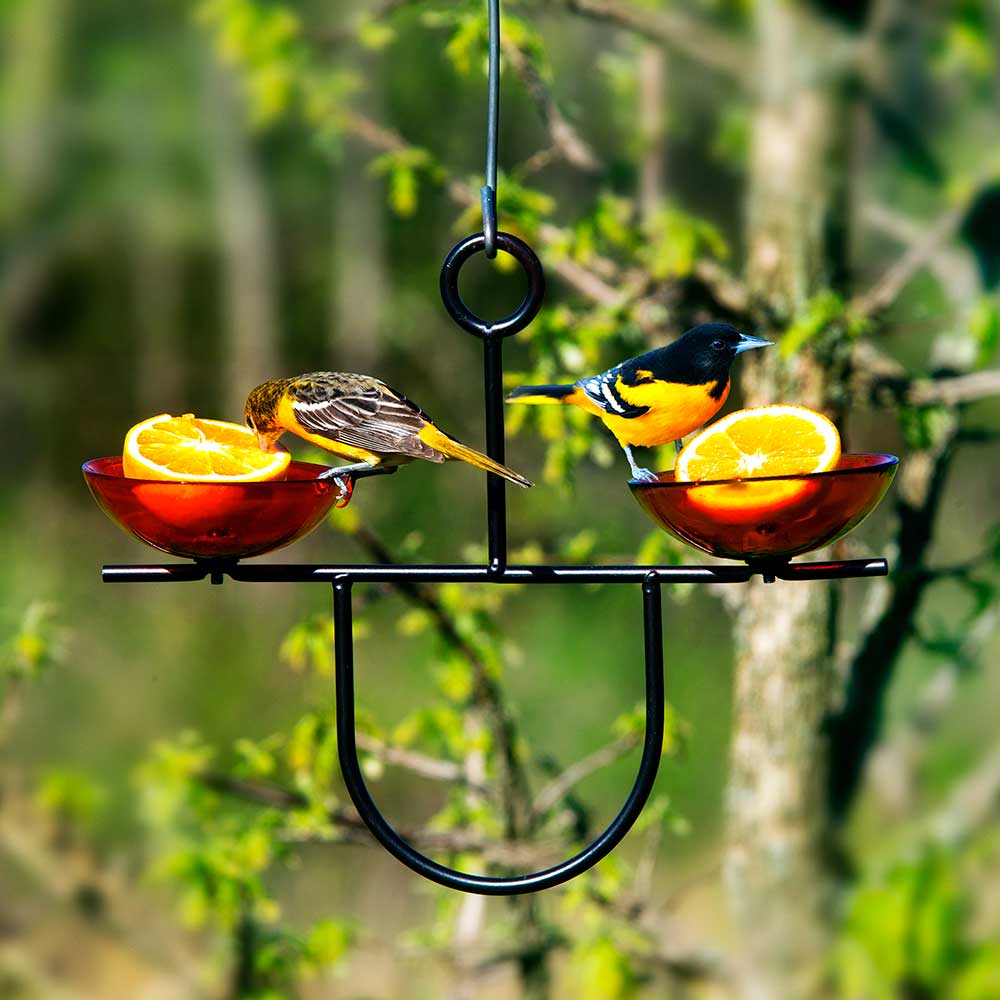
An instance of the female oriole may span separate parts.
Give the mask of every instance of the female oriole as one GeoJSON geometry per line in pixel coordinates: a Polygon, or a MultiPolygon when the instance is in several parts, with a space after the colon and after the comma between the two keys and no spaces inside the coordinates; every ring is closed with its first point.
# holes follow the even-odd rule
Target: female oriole
{"type": "Polygon", "coordinates": [[[600,417],[622,445],[635,479],[654,480],[655,474],[636,465],[631,446],[655,446],[681,439],[711,419],[726,401],[730,388],[730,368],[735,357],[744,351],[768,345],[771,341],[741,333],[726,323],[709,323],[696,326],[670,345],[641,354],[602,373],[566,385],[521,386],[508,394],[507,401],[535,404],[556,403],[575,405],[600,417]]]}
{"type": "Polygon", "coordinates": [[[418,457],[438,464],[448,459],[459,459],[527,488],[533,484],[511,469],[466,446],[440,430],[418,406],[373,376],[334,372],[317,372],[271,380],[254,388],[245,402],[245,423],[256,432],[261,449],[270,450],[284,431],[292,432],[340,458],[349,459],[353,464],[332,469],[322,476],[338,476],[381,465],[400,465],[418,457]]]}

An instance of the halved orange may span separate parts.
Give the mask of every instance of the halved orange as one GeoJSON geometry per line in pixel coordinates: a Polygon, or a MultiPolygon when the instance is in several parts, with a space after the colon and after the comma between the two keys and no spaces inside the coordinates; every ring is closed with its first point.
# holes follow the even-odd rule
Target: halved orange
{"type": "Polygon", "coordinates": [[[679,454],[675,467],[675,478],[680,481],[710,481],[796,475],[828,471],[836,466],[841,452],[840,437],[835,425],[824,415],[804,407],[786,404],[778,404],[735,411],[712,424],[692,439],[679,454]]]}
{"type": "Polygon", "coordinates": [[[195,417],[192,413],[176,417],[169,414],[161,414],[134,425],[126,434],[123,451],[123,474],[130,478],[184,482],[235,483],[275,480],[285,478],[291,455],[283,447],[269,453],[260,449],[255,432],[238,424],[195,417]]]}
{"type": "Polygon", "coordinates": [[[721,480],[740,480],[744,482],[691,488],[687,496],[692,503],[726,520],[745,521],[780,512],[808,501],[816,486],[815,482],[797,481],[752,482],[762,477],[796,476],[827,471],[836,467],[841,453],[840,437],[835,425],[822,414],[801,406],[779,404],[736,411],[709,426],[689,442],[678,456],[675,467],[675,479],[679,481],[710,482],[721,480]]]}

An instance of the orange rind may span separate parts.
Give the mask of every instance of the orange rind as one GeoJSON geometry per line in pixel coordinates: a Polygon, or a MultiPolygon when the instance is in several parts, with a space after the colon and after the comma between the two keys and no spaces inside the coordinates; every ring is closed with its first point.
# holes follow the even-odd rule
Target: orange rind
{"type": "Polygon", "coordinates": [[[280,480],[286,476],[291,456],[283,447],[267,453],[259,447],[255,433],[243,425],[195,417],[192,413],[177,417],[161,414],[134,425],[126,435],[123,450],[123,472],[126,477],[135,479],[195,483],[242,483],[280,480]]]}

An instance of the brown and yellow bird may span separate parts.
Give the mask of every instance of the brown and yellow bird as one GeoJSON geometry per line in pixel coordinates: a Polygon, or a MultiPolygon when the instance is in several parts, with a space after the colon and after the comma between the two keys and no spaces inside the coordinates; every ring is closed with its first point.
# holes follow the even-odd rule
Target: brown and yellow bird
{"type": "Polygon", "coordinates": [[[771,344],[769,340],[744,334],[726,323],[708,323],[694,327],[670,345],[644,353],[602,373],[566,385],[521,386],[508,394],[507,401],[534,404],[554,403],[575,405],[601,418],[623,447],[635,480],[656,480],[655,474],[636,465],[631,446],[656,446],[681,439],[710,420],[724,404],[730,391],[730,367],[739,353],[771,344]]]}
{"type": "Polygon", "coordinates": [[[418,406],[373,376],[335,372],[316,372],[267,381],[252,390],[245,405],[245,422],[257,435],[261,448],[268,451],[286,430],[351,463],[328,471],[323,477],[338,476],[383,465],[399,465],[418,458],[437,463],[456,458],[526,488],[533,484],[509,468],[464,445],[439,429],[418,406]]]}

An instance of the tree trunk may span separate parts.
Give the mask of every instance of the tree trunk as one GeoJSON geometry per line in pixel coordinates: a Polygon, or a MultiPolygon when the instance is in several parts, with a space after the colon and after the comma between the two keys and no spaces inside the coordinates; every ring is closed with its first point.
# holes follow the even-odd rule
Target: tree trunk
{"type": "Polygon", "coordinates": [[[663,206],[666,162],[666,129],[665,98],[667,79],[667,55],[661,45],[647,42],[640,49],[638,63],[638,123],[642,147],[640,156],[638,200],[640,221],[644,227],[653,225],[656,214],[663,206]]]}
{"type": "MultiPolygon", "coordinates": [[[[830,640],[834,605],[829,584],[762,583],[758,578],[746,590],[735,617],[736,681],[728,808],[729,834],[725,870],[730,905],[739,926],[744,953],[740,990],[743,1000],[806,1000],[825,996],[824,974],[831,935],[833,880],[824,859],[826,830],[824,724],[835,679],[830,640]]],[[[748,285],[766,335],[773,337],[813,294],[836,283],[841,274],[842,240],[832,221],[843,217],[837,181],[847,149],[847,108],[834,81],[821,75],[838,40],[832,28],[801,6],[779,0],[759,0],[754,10],[760,94],[754,116],[748,206],[748,285]]],[[[775,348],[743,361],[746,405],[788,401],[823,409],[828,389],[823,370],[806,354],[785,363],[775,348]]]]}

